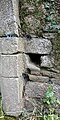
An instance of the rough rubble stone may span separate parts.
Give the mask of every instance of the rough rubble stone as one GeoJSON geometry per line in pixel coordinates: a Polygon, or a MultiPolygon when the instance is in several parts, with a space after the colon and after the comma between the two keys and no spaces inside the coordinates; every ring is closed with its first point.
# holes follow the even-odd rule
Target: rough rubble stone
{"type": "Polygon", "coordinates": [[[23,78],[22,77],[16,78],[3,78],[2,76],[2,82],[1,80],[2,86],[2,95],[3,109],[4,111],[7,115],[16,116],[20,115],[20,113],[24,105],[23,102],[23,97],[22,99],[23,95],[22,96],[23,92],[23,78]]]}
{"type": "Polygon", "coordinates": [[[32,112],[34,109],[34,105],[33,107],[34,102],[31,98],[31,100],[29,99],[25,99],[24,104],[24,108],[25,108],[27,112],[32,112]]]}
{"type": "Polygon", "coordinates": [[[2,47],[2,53],[5,54],[11,54],[19,52],[22,52],[23,54],[24,50],[24,39],[22,38],[12,37],[8,37],[6,38],[0,38],[2,47]]]}
{"type": "Polygon", "coordinates": [[[56,34],[57,33],[43,33],[43,37],[46,39],[54,39],[56,34]]]}
{"type": "Polygon", "coordinates": [[[58,76],[55,78],[51,78],[52,83],[54,83],[58,85],[60,85],[60,75],[58,78],[58,76]]]}
{"type": "Polygon", "coordinates": [[[24,65],[23,54],[17,54],[15,55],[2,55],[1,57],[2,61],[1,59],[2,69],[2,76],[7,77],[17,77],[23,74],[21,73],[24,73],[24,65]]]}
{"type": "Polygon", "coordinates": [[[18,35],[18,24],[20,27],[19,18],[18,5],[18,1],[14,0],[0,0],[0,29],[1,33],[0,31],[0,36],[4,36],[2,35],[9,33],[14,33],[18,35]]]}
{"type": "Polygon", "coordinates": [[[41,71],[35,70],[31,70],[31,75],[39,75],[37,76],[41,75],[40,72],[41,71]]]}
{"type": "Polygon", "coordinates": [[[55,36],[55,37],[52,41],[53,47],[53,51],[52,55],[54,58],[54,64],[56,69],[60,71],[60,36],[55,36]]]}
{"type": "Polygon", "coordinates": [[[51,56],[41,56],[41,67],[50,67],[48,68],[53,67],[52,60],[51,56]]]}
{"type": "Polygon", "coordinates": [[[40,74],[44,76],[47,76],[51,78],[56,78],[60,76],[60,73],[59,72],[55,70],[55,71],[51,69],[48,70],[44,69],[40,69],[40,74]]]}
{"type": "Polygon", "coordinates": [[[21,28],[23,32],[27,33],[28,34],[34,34],[39,35],[41,31],[41,29],[44,24],[43,13],[42,2],[33,0],[34,1],[22,0],[24,1],[20,1],[20,20],[22,24],[21,28]]]}
{"type": "Polygon", "coordinates": [[[27,40],[25,42],[25,52],[27,53],[31,53],[35,54],[33,53],[38,54],[44,54],[42,55],[49,54],[50,53],[52,49],[52,45],[50,41],[47,39],[35,38],[31,38],[33,39],[27,40]]]}
{"type": "Polygon", "coordinates": [[[29,75],[29,80],[33,81],[34,82],[44,82],[45,83],[49,81],[49,77],[42,76],[32,75],[29,74],[28,77],[29,75]]]}
{"type": "Polygon", "coordinates": [[[2,51],[1,39],[0,40],[0,55],[2,51]]]}
{"type": "MultiPolygon", "coordinates": [[[[28,98],[41,98],[45,95],[44,94],[46,91],[49,85],[50,84],[45,83],[33,82],[27,82],[25,89],[25,97],[28,98]]],[[[55,84],[51,84],[53,85],[54,92],[57,97],[60,98],[60,93],[59,95],[60,91],[60,86],[55,84]]]]}

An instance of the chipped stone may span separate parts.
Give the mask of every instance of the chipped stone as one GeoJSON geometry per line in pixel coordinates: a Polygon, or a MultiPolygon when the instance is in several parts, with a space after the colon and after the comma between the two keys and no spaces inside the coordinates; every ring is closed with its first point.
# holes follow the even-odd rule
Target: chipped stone
{"type": "Polygon", "coordinates": [[[29,80],[33,81],[34,82],[44,82],[45,83],[49,81],[49,77],[42,76],[34,75],[30,75],[29,73],[28,77],[29,75],[29,80]]]}
{"type": "Polygon", "coordinates": [[[48,68],[53,67],[52,63],[52,59],[51,56],[41,56],[41,67],[50,67],[48,68]]]}
{"type": "Polygon", "coordinates": [[[53,71],[49,69],[50,70],[41,69],[40,72],[41,75],[50,77],[51,78],[55,78],[59,76],[59,74],[54,71],[53,71]]]}
{"type": "Polygon", "coordinates": [[[52,45],[50,41],[47,39],[36,38],[32,38],[32,39],[27,41],[26,39],[25,44],[25,51],[26,53],[30,53],[41,54],[41,55],[44,54],[42,55],[49,54],[50,53],[52,49],[52,45]]]}

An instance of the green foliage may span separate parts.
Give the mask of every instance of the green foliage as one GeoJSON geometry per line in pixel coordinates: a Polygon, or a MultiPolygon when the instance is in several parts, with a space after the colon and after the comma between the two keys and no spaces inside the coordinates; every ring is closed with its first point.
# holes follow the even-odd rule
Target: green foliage
{"type": "Polygon", "coordinates": [[[56,112],[55,106],[57,105],[60,105],[60,100],[56,98],[55,94],[54,96],[53,87],[51,86],[49,86],[44,96],[43,101],[44,106],[47,110],[49,114],[49,115],[57,113],[56,112]]]}
{"type": "Polygon", "coordinates": [[[40,102],[39,100],[39,104],[34,105],[34,109],[32,113],[32,114],[27,112],[26,109],[24,109],[20,117],[21,118],[14,118],[6,116],[4,114],[2,110],[2,100],[0,96],[0,120],[60,120],[60,118],[58,114],[56,112],[56,107],[55,109],[56,104],[58,106],[60,106],[60,100],[56,98],[55,94],[54,93],[53,87],[50,85],[49,86],[45,93],[43,98],[42,98],[40,102]],[[41,107],[41,111],[40,109],[41,107]]]}
{"type": "Polygon", "coordinates": [[[58,1],[52,0],[46,0],[44,4],[47,16],[46,14],[45,18],[45,22],[48,26],[49,23],[49,27],[48,32],[54,32],[58,33],[59,36],[60,34],[60,25],[58,21],[59,21],[58,18],[58,12],[56,8],[56,4],[58,4],[58,1]]]}
{"type": "Polygon", "coordinates": [[[0,95],[0,120],[18,120],[12,117],[7,116],[3,113],[2,106],[2,97],[0,95]]]}
{"type": "Polygon", "coordinates": [[[36,105],[36,107],[34,107],[34,112],[33,110],[32,114],[29,114],[25,109],[24,112],[23,112],[21,117],[20,120],[60,120],[60,118],[58,114],[56,112],[56,108],[54,107],[59,106],[60,106],[60,100],[56,98],[55,93],[54,95],[54,91],[53,88],[50,84],[47,90],[44,95],[45,96],[41,99],[40,103],[41,102],[40,104],[36,105]],[[41,108],[41,109],[40,110],[40,108],[41,108]]]}

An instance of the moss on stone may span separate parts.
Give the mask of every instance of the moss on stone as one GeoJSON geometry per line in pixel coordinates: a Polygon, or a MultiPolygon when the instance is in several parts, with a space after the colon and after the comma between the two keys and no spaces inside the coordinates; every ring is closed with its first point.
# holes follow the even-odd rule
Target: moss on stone
{"type": "Polygon", "coordinates": [[[56,37],[52,40],[53,46],[53,53],[54,59],[55,67],[60,70],[60,36],[54,36],[56,37]]]}
{"type": "Polygon", "coordinates": [[[20,2],[20,16],[21,28],[23,32],[30,34],[37,34],[37,35],[41,34],[41,30],[43,25],[44,25],[43,13],[42,2],[41,0],[24,0],[20,2]]]}

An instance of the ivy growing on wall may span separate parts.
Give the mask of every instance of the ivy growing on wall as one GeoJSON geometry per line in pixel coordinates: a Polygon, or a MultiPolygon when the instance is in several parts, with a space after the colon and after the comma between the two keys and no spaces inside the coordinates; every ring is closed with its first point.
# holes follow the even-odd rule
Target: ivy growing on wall
{"type": "Polygon", "coordinates": [[[47,13],[45,17],[45,20],[48,25],[49,23],[49,31],[51,32],[55,31],[53,32],[58,32],[58,34],[60,34],[60,30],[59,17],[58,19],[59,15],[59,9],[58,2],[60,1],[52,0],[46,0],[45,4],[44,2],[45,9],[47,13]],[[57,8],[58,6],[58,10],[57,8]]]}
{"type": "Polygon", "coordinates": [[[31,34],[32,32],[32,34],[36,34],[38,36],[42,35],[40,33],[44,31],[45,31],[46,25],[47,27],[47,31],[52,32],[58,32],[56,33],[60,34],[60,24],[59,24],[60,22],[59,17],[60,13],[59,10],[60,12],[59,0],[24,0],[22,1],[20,0],[20,14],[21,28],[23,32],[31,34]]]}

